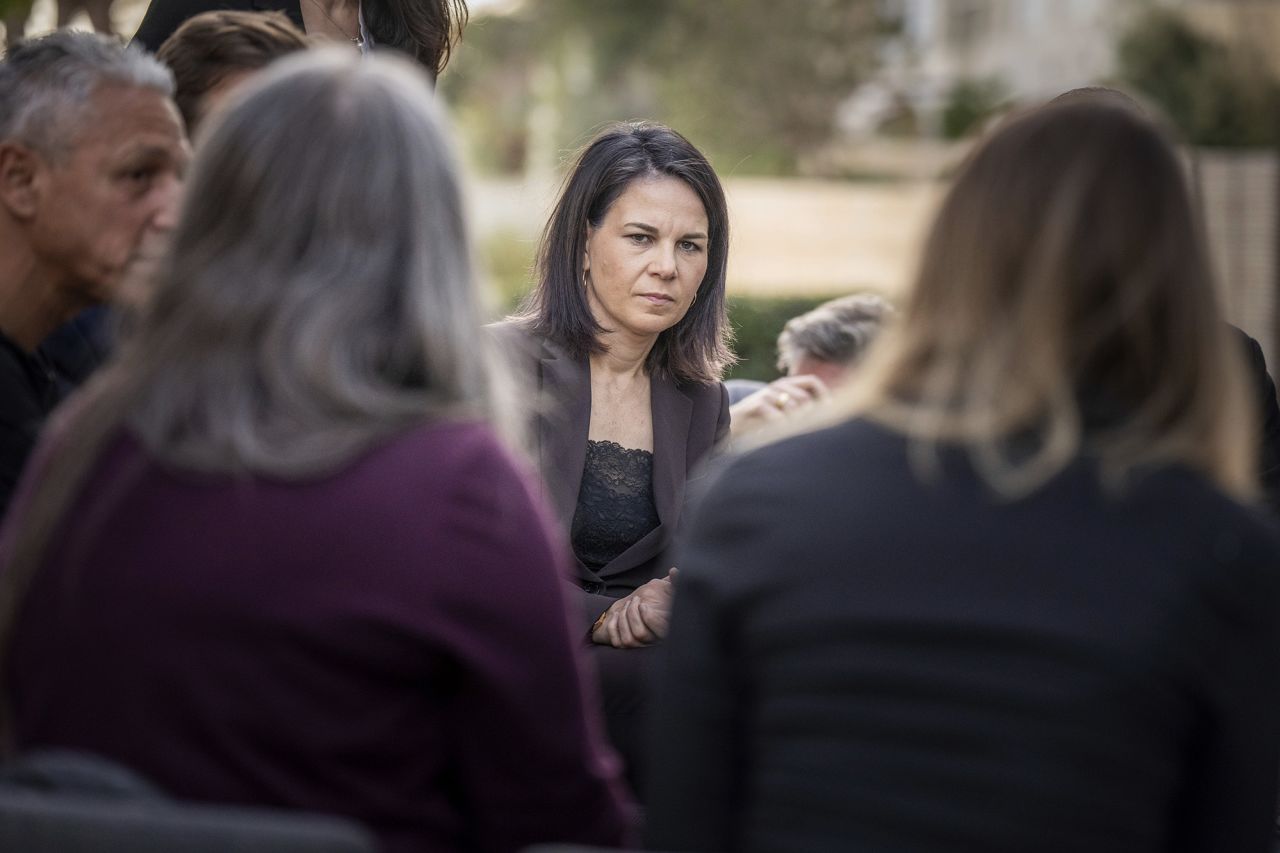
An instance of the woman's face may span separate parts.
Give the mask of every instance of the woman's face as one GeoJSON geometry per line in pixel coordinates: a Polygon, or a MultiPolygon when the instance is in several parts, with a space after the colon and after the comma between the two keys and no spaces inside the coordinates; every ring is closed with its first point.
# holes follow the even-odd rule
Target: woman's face
{"type": "Polygon", "coordinates": [[[709,227],[705,208],[694,190],[681,180],[665,176],[634,180],[612,204],[598,228],[589,226],[584,266],[588,302],[595,320],[607,330],[633,338],[639,343],[655,340],[658,334],[679,322],[693,302],[706,271],[709,227]]]}

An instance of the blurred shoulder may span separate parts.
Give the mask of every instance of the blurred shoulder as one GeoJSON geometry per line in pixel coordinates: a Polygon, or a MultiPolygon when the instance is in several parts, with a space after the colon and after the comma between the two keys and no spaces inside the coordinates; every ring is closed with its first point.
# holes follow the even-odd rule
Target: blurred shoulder
{"type": "Polygon", "coordinates": [[[531,361],[544,358],[566,356],[565,350],[555,342],[533,330],[519,319],[507,319],[484,326],[483,330],[492,342],[496,344],[506,358],[517,361],[531,361]]]}
{"type": "Polygon", "coordinates": [[[846,489],[850,484],[850,472],[856,469],[863,483],[876,476],[875,468],[886,466],[899,473],[905,471],[904,440],[895,433],[862,419],[853,419],[819,429],[799,433],[748,449],[729,452],[717,457],[704,473],[698,490],[703,503],[714,505],[724,500],[733,501],[749,496],[755,501],[787,507],[797,498],[808,500],[846,489]]]}
{"type": "Polygon", "coordinates": [[[518,469],[520,465],[518,458],[497,435],[489,424],[476,420],[457,420],[424,424],[400,434],[376,449],[364,463],[379,468],[390,477],[397,479],[425,477],[430,480],[445,481],[460,475],[491,476],[518,469]]]}
{"type": "Polygon", "coordinates": [[[533,334],[524,324],[514,319],[507,319],[488,324],[483,327],[484,332],[494,341],[504,346],[519,348],[537,347],[541,345],[541,338],[533,334]]]}
{"type": "Polygon", "coordinates": [[[1197,539],[1210,546],[1217,557],[1246,554],[1275,561],[1276,575],[1280,578],[1280,526],[1262,504],[1245,504],[1224,493],[1201,474],[1183,466],[1169,466],[1140,476],[1124,499],[1135,511],[1151,517],[1165,516],[1178,519],[1178,524],[1169,525],[1168,535],[1189,540],[1197,539]]]}
{"type": "Polygon", "coordinates": [[[840,458],[857,457],[866,461],[885,460],[893,456],[892,450],[902,451],[906,440],[899,434],[863,418],[853,418],[838,423],[785,436],[735,454],[735,467],[739,474],[757,474],[773,470],[781,472],[795,470],[797,466],[809,467],[840,458]]]}

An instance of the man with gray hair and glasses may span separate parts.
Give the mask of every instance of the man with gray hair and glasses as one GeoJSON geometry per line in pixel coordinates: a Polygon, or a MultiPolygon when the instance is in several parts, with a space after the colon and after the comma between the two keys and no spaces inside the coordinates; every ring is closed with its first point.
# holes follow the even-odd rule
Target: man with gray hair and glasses
{"type": "Polygon", "coordinates": [[[134,267],[162,249],[164,235],[173,225],[188,149],[180,118],[171,100],[172,79],[166,68],[148,55],[98,35],[64,30],[13,46],[0,64],[0,513],[4,512],[42,422],[60,397],[54,370],[36,348],[49,334],[81,310],[110,300],[134,267]]]}

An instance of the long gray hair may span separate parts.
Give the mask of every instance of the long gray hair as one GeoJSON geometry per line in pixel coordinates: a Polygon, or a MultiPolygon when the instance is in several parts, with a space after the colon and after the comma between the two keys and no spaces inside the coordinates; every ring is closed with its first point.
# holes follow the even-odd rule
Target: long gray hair
{"type": "Polygon", "coordinates": [[[153,290],[129,324],[115,358],[71,404],[72,413],[54,426],[56,446],[19,522],[0,579],[0,661],[5,653],[15,608],[58,525],[107,443],[126,427],[156,460],[186,469],[302,479],[332,471],[389,435],[432,418],[476,417],[510,424],[482,338],[457,175],[445,125],[424,72],[404,60],[319,50],[282,61],[245,89],[213,123],[193,166],[181,219],[153,290]]]}
{"type": "Polygon", "coordinates": [[[433,413],[491,413],[489,372],[476,351],[478,315],[458,180],[442,117],[423,73],[401,60],[368,61],[328,51],[282,63],[226,113],[204,142],[188,188],[183,216],[157,286],[120,354],[116,372],[131,376],[143,392],[131,407],[127,421],[152,453],[181,467],[303,476],[338,465],[382,436],[433,413]]]}

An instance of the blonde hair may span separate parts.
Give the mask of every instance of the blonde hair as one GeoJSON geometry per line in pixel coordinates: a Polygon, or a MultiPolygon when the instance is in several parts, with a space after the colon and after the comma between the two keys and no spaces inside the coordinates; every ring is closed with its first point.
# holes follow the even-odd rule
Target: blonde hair
{"type": "Polygon", "coordinates": [[[997,492],[1012,498],[1036,489],[1082,452],[1097,459],[1103,479],[1116,486],[1137,469],[1171,463],[1186,464],[1241,500],[1255,496],[1257,440],[1241,355],[1216,307],[1206,250],[1176,153],[1162,131],[1133,111],[1091,102],[1047,106],[1009,121],[971,155],[935,217],[915,284],[899,321],[869,358],[857,383],[836,399],[828,419],[863,414],[912,438],[912,458],[926,473],[941,442],[966,447],[977,471],[997,492]]]}

